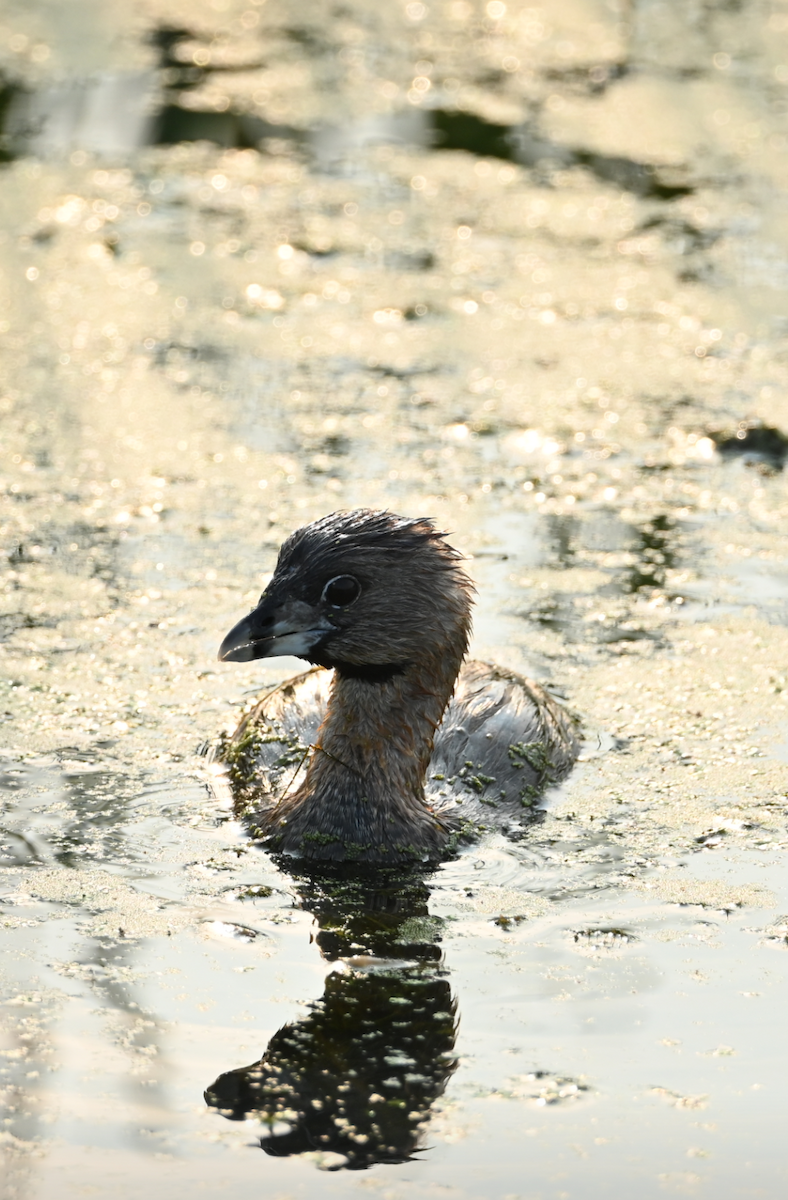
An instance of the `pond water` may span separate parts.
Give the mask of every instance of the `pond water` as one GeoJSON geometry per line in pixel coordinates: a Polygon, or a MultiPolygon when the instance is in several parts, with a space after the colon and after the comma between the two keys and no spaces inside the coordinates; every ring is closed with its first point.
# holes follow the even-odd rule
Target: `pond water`
{"type": "Polygon", "coordinates": [[[4,1199],[213,1195],[562,1200],[615,1194],[774,1197],[786,1186],[783,1029],[788,990],[788,562],[786,558],[788,415],[788,225],[788,4],[597,0],[376,5],[244,0],[8,2],[0,16],[0,414],[2,575],[0,713],[0,1093],[4,1199]],[[546,681],[583,720],[583,757],[519,842],[492,834],[428,875],[405,878],[300,873],[249,842],[210,750],[259,694],[302,664],[217,664],[219,640],[258,595],[290,530],[333,509],[360,505],[433,516],[465,553],[478,588],[473,654],[546,681]]]}

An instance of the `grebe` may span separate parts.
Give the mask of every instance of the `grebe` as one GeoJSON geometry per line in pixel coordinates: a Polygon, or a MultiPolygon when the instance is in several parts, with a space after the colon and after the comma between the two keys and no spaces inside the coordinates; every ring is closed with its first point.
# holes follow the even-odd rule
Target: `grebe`
{"type": "Polygon", "coordinates": [[[461,556],[427,518],[403,518],[386,511],[360,509],[333,513],[297,530],[282,545],[273,576],[255,609],[235,625],[220,646],[219,660],[241,662],[283,655],[299,656],[318,668],[291,679],[262,698],[244,718],[222,750],[235,786],[238,812],[273,849],[302,858],[387,864],[436,861],[450,853],[459,836],[479,826],[515,826],[543,787],[568,772],[579,750],[571,718],[542,688],[508,671],[465,659],[470,631],[473,585],[461,566],[461,556]]]}

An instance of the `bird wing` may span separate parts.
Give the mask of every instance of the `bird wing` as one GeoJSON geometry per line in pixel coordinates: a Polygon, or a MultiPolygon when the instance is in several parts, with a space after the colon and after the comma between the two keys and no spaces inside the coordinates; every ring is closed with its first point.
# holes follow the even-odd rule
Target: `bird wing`
{"type": "Polygon", "coordinates": [[[518,675],[484,663],[472,661],[465,664],[436,737],[426,786],[429,802],[455,811],[455,817],[495,824],[494,810],[515,815],[532,806],[544,788],[567,773],[579,752],[574,722],[542,687],[518,675]]]}

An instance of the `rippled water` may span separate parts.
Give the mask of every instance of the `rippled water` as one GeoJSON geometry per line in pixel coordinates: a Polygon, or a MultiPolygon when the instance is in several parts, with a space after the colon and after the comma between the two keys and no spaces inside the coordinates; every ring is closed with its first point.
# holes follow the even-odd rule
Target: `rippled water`
{"type": "Polygon", "coordinates": [[[266,1],[51,6],[42,1],[0,15],[0,278],[3,603],[0,612],[2,751],[0,846],[2,1194],[11,1197],[266,1194],[564,1198],[616,1194],[774,1197],[784,1188],[782,1030],[786,1000],[787,690],[785,223],[788,12],[781,3],[512,3],[339,7],[266,1]],[[286,533],[328,510],[360,504],[433,515],[467,554],[479,591],[473,652],[551,682],[585,722],[584,758],[521,841],[485,840],[427,877],[304,876],[260,853],[233,820],[224,777],[205,752],[263,688],[289,674],[287,664],[217,665],[218,640],[258,594],[286,533]]]}
{"type": "Polygon", "coordinates": [[[139,783],[129,804],[98,770],[17,767],[2,782],[12,797],[6,834],[20,839],[27,891],[3,895],[7,1195],[43,1196],[115,1189],[128,1196],[187,1187],[310,1194],[339,1186],[318,1184],[313,1168],[370,1167],[383,1186],[429,1195],[436,1186],[464,1195],[607,1193],[612,1188],[714,1187],[724,1194],[754,1194],[782,1178],[779,1144],[783,1068],[767,1014],[781,1011],[787,925],[728,898],[724,887],[749,884],[755,906],[771,888],[786,908],[785,875],[780,851],[744,850],[689,860],[681,874],[690,902],[659,899],[660,863],[638,897],[610,888],[622,860],[605,838],[554,838],[512,848],[502,840],[483,845],[377,909],[359,894],[326,900],[331,881],[292,880],[246,844],[238,827],[186,814],[205,809],[205,792],[139,783]]]}

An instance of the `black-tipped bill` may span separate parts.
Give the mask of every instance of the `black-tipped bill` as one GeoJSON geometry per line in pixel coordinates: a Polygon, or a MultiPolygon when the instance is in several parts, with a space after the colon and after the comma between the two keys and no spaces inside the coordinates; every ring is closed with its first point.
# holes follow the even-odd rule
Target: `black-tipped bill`
{"type": "Polygon", "coordinates": [[[219,661],[228,661],[241,662],[250,661],[267,655],[266,644],[271,638],[256,640],[253,635],[250,617],[244,617],[234,626],[226,636],[219,647],[218,656],[219,661]]]}
{"type": "Polygon", "coordinates": [[[309,606],[301,602],[287,602],[273,609],[265,602],[235,625],[223,640],[218,652],[219,661],[244,662],[270,657],[288,655],[310,659],[310,653],[327,634],[334,631],[334,626],[309,606]]]}

